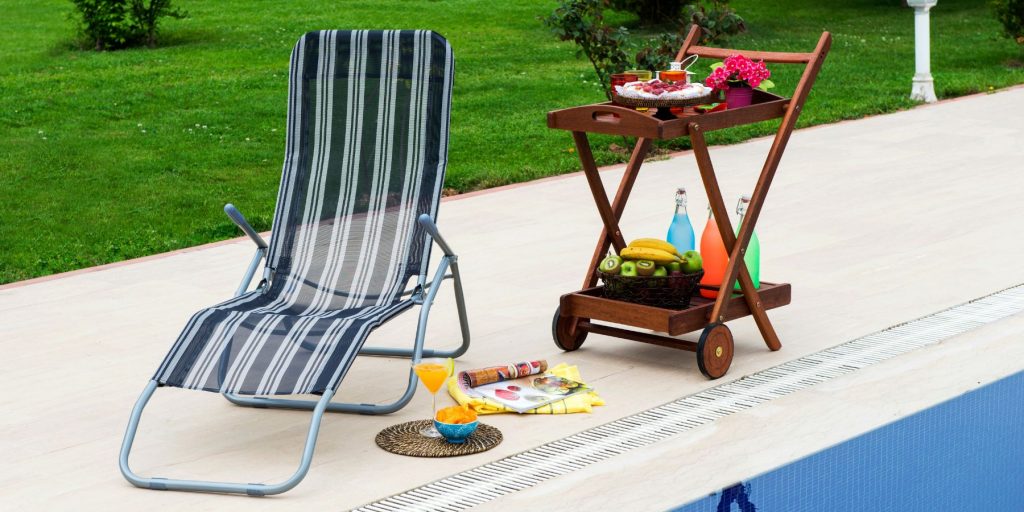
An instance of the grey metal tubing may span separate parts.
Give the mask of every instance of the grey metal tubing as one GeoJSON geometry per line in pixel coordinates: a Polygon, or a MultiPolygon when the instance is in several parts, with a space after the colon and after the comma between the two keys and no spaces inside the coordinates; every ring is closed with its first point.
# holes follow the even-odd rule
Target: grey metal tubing
{"type": "Polygon", "coordinates": [[[224,206],[224,211],[235,224],[252,239],[253,242],[261,249],[265,249],[269,246],[264,239],[256,232],[237,208],[233,204],[229,203],[224,206]]]}
{"type": "Polygon", "coordinates": [[[433,239],[441,248],[445,254],[450,257],[454,257],[455,256],[454,252],[440,234],[436,225],[432,218],[427,214],[421,214],[418,218],[419,224],[431,235],[433,239]]]}
{"type": "Polygon", "coordinates": [[[236,297],[245,293],[251,283],[252,279],[262,260],[267,249],[258,248],[255,253],[245,274],[242,281],[237,289],[235,293],[236,297]]]}
{"type": "Polygon", "coordinates": [[[122,474],[129,482],[138,487],[152,489],[244,494],[252,496],[262,496],[282,493],[295,487],[306,475],[310,467],[320,425],[324,413],[335,391],[328,388],[316,403],[299,466],[291,477],[279,483],[272,484],[219,482],[176,479],[168,479],[156,477],[141,477],[131,470],[128,461],[134,439],[143,410],[159,385],[155,380],[150,380],[134,406],[121,448],[119,460],[119,466],[122,474]]]}
{"type": "MultiPolygon", "coordinates": [[[[418,288],[421,290],[426,289],[433,285],[435,281],[427,281],[419,285],[418,288]]],[[[417,291],[417,287],[409,289],[402,292],[400,296],[404,297],[405,296],[411,295],[417,291]]],[[[454,277],[453,274],[447,274],[442,277],[440,281],[451,279],[454,277]]]]}

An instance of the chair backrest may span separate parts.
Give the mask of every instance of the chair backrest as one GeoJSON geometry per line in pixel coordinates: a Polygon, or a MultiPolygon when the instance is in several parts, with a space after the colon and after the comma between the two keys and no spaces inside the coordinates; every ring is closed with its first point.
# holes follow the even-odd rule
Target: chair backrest
{"type": "Polygon", "coordinates": [[[415,219],[424,212],[436,218],[447,161],[450,101],[454,67],[452,51],[446,40],[432,31],[320,31],[304,34],[297,43],[291,56],[286,153],[268,258],[273,275],[268,293],[275,295],[278,308],[298,313],[310,313],[394,303],[410,276],[425,273],[431,244],[415,219]]]}

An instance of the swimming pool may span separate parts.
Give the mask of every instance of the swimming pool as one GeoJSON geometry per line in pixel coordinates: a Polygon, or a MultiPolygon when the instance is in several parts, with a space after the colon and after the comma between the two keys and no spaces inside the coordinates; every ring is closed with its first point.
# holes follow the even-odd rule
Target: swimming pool
{"type": "Polygon", "coordinates": [[[1024,511],[1024,372],[1020,372],[764,474],[736,484],[674,510],[678,512],[795,512],[958,511],[1024,511]]]}

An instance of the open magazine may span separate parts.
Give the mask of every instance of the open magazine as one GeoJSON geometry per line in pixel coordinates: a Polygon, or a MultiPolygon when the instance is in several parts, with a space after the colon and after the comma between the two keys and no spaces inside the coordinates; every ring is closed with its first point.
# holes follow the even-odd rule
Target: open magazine
{"type": "Polygon", "coordinates": [[[483,397],[494,401],[520,413],[562,400],[575,394],[588,392],[593,389],[582,383],[569,379],[553,375],[541,374],[547,366],[545,361],[533,361],[500,367],[494,367],[460,373],[458,384],[466,394],[472,397],[483,397]]]}

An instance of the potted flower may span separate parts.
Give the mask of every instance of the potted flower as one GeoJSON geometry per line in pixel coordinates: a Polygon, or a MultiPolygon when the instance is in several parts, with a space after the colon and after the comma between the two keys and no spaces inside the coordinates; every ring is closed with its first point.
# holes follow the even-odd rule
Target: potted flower
{"type": "Polygon", "coordinates": [[[771,75],[763,61],[754,61],[742,55],[737,54],[727,58],[722,62],[711,65],[712,72],[705,81],[706,85],[716,90],[724,91],[728,108],[737,108],[751,105],[753,89],[767,90],[775,85],[768,79],[771,75]]]}

